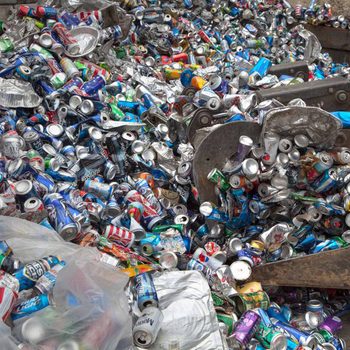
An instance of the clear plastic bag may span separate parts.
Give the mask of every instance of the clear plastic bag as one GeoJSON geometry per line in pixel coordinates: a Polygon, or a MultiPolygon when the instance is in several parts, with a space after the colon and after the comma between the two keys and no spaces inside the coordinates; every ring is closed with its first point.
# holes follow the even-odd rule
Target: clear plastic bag
{"type": "MultiPolygon", "coordinates": [[[[125,350],[132,347],[132,323],[127,299],[124,289],[128,281],[128,276],[118,271],[110,265],[100,262],[101,254],[97,249],[79,246],[63,241],[56,232],[39,225],[16,218],[0,217],[0,240],[6,240],[13,249],[15,256],[24,262],[30,261],[49,255],[61,256],[67,264],[58,275],[52,298],[52,305],[42,310],[14,322],[13,334],[19,341],[29,345],[28,349],[35,349],[56,350],[65,345],[67,349],[71,344],[75,344],[87,350],[125,350]]],[[[5,348],[1,346],[2,350],[12,349],[16,345],[8,333],[9,346],[5,348]]],[[[6,339],[7,334],[5,333],[1,339],[6,339]]],[[[7,331],[6,325],[3,331],[7,331]]]]}

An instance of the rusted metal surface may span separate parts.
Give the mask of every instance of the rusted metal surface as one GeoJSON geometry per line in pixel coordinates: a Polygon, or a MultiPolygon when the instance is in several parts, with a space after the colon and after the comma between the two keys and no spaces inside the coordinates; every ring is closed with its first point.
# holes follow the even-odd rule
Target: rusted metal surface
{"type": "Polygon", "coordinates": [[[320,107],[327,111],[342,111],[350,109],[350,83],[346,78],[340,77],[326,79],[311,81],[303,83],[275,88],[273,88],[257,91],[256,95],[259,101],[268,100],[274,98],[284,104],[286,104],[293,99],[300,98],[304,100],[308,106],[315,106],[320,107]]]}
{"type": "Polygon", "coordinates": [[[214,168],[222,168],[228,158],[232,156],[236,151],[240,135],[246,135],[252,138],[254,142],[257,142],[259,138],[261,130],[261,126],[256,123],[244,121],[239,121],[221,125],[209,134],[201,143],[196,152],[193,163],[193,171],[194,181],[199,193],[200,202],[209,201],[217,204],[217,197],[214,184],[208,181],[207,178],[208,173],[214,168]]]}
{"type": "Polygon", "coordinates": [[[293,259],[269,263],[255,267],[253,268],[252,280],[258,281],[267,286],[293,286],[306,287],[325,288],[350,289],[350,248],[340,249],[331,251],[323,252],[293,259]]]}

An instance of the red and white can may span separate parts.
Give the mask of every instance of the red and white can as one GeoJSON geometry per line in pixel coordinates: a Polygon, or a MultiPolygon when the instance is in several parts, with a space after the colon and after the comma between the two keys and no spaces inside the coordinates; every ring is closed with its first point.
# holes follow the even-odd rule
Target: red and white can
{"type": "Polygon", "coordinates": [[[40,212],[44,210],[44,205],[42,201],[39,198],[35,197],[30,197],[32,198],[28,198],[24,203],[24,211],[27,212],[40,212]]]}
{"type": "Polygon", "coordinates": [[[18,294],[15,292],[10,288],[4,287],[0,287],[0,316],[3,321],[5,321],[9,316],[11,312],[18,297],[18,294]]]}
{"type": "Polygon", "coordinates": [[[205,249],[208,255],[211,256],[216,253],[220,251],[221,250],[220,246],[216,243],[212,241],[208,241],[204,246],[205,249]]]}
{"type": "Polygon", "coordinates": [[[73,55],[79,54],[80,50],[80,46],[77,40],[62,23],[58,22],[52,27],[52,30],[56,32],[68,52],[73,55]]]}
{"type": "Polygon", "coordinates": [[[122,227],[118,227],[113,225],[107,225],[104,232],[104,237],[105,237],[112,241],[122,245],[126,247],[131,247],[135,240],[135,236],[134,233],[122,227]]]}

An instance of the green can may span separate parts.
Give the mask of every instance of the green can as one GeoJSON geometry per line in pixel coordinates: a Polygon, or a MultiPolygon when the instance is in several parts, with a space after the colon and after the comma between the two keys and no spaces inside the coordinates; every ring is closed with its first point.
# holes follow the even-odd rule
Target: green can
{"type": "Polygon", "coordinates": [[[116,57],[120,59],[124,59],[127,55],[127,53],[124,47],[120,47],[116,49],[115,48],[116,57]]]}
{"type": "Polygon", "coordinates": [[[0,52],[4,53],[7,52],[13,51],[14,47],[12,40],[5,38],[1,38],[0,41],[0,52]]]}
{"type": "Polygon", "coordinates": [[[175,229],[181,233],[183,230],[183,225],[179,224],[174,224],[170,225],[162,225],[152,228],[152,232],[155,233],[160,233],[165,231],[171,228],[174,229],[175,229]]]}
{"type": "Polygon", "coordinates": [[[213,292],[211,293],[212,297],[214,306],[218,307],[219,306],[223,306],[225,303],[224,299],[221,298],[217,293],[213,292]]]}
{"type": "Polygon", "coordinates": [[[112,115],[112,119],[118,121],[122,120],[125,116],[124,112],[117,106],[118,105],[114,103],[110,103],[108,104],[111,109],[112,115]]]}
{"type": "Polygon", "coordinates": [[[221,313],[217,313],[217,318],[219,322],[221,322],[225,324],[227,328],[227,333],[228,335],[232,334],[234,323],[235,325],[236,320],[234,316],[232,315],[227,314],[223,313],[219,312],[221,313]]]}
{"type": "Polygon", "coordinates": [[[2,21],[0,21],[0,34],[4,33],[7,29],[7,28],[6,24],[2,21]]]}
{"type": "Polygon", "coordinates": [[[258,291],[260,292],[249,293],[239,294],[233,298],[236,305],[236,307],[239,312],[240,313],[257,308],[260,308],[264,310],[267,310],[270,304],[270,300],[268,295],[267,293],[263,291],[258,291]]]}
{"type": "Polygon", "coordinates": [[[217,168],[213,168],[209,173],[207,177],[209,181],[210,181],[216,184],[220,190],[226,191],[227,190],[230,188],[230,185],[223,173],[218,169],[217,168]]]}
{"type": "Polygon", "coordinates": [[[255,338],[267,349],[285,350],[287,347],[287,340],[285,335],[284,334],[269,327],[262,321],[261,321],[258,326],[257,330],[255,334],[255,338]]]}
{"type": "Polygon", "coordinates": [[[322,344],[323,343],[328,342],[334,337],[332,333],[324,329],[321,329],[311,334],[316,338],[316,340],[322,344]]]}

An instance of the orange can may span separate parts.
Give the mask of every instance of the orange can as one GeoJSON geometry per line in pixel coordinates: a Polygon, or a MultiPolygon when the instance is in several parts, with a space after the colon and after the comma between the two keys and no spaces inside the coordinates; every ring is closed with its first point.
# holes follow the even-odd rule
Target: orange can
{"type": "Polygon", "coordinates": [[[203,78],[199,76],[194,76],[191,81],[191,85],[197,90],[201,90],[208,82],[203,78]]]}
{"type": "Polygon", "coordinates": [[[150,173],[146,172],[143,172],[136,175],[136,177],[140,179],[146,180],[149,186],[153,189],[155,186],[154,178],[153,177],[150,173]]]}

